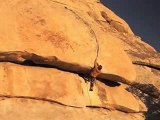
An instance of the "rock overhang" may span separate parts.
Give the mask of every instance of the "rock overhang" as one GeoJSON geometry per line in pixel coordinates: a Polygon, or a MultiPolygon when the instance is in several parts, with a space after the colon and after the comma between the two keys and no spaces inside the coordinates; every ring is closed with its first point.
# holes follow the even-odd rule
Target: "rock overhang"
{"type": "MultiPolygon", "coordinates": [[[[0,45],[1,57],[0,55],[1,62],[13,62],[24,65],[28,60],[37,66],[49,67],[54,70],[56,66],[61,71],[68,70],[73,73],[78,73],[76,72],[84,73],[88,72],[92,67],[97,55],[98,55],[97,61],[104,66],[104,68],[100,77],[107,80],[111,80],[131,85],[133,84],[139,74],[136,74],[135,68],[132,64],[133,64],[155,68],[159,67],[158,60],[160,59],[153,59],[152,57],[147,60],[147,49],[157,56],[156,51],[151,47],[143,42],[138,38],[133,33],[126,22],[117,16],[111,11],[98,2],[91,0],[83,1],[74,1],[58,0],[52,1],[48,0],[44,0],[42,6],[42,1],[22,1],[16,0],[12,1],[2,1],[1,7],[0,28],[1,33],[0,38],[1,42],[0,45]],[[101,16],[100,11],[105,11],[114,22],[111,24],[106,23],[104,18],[101,16]],[[18,53],[29,53],[29,56],[37,56],[35,57],[28,57],[26,58],[14,52],[19,51],[18,53]],[[145,55],[145,60],[140,58],[145,55]],[[99,53],[97,50],[97,45],[99,46],[99,53]],[[9,30],[11,34],[7,34],[9,30]],[[127,51],[128,55],[123,51],[127,51]],[[125,40],[122,39],[125,35],[125,40]],[[5,17],[7,13],[8,17],[5,17]],[[133,47],[130,47],[132,43],[133,47]],[[131,48],[134,48],[132,52],[131,48]],[[131,59],[127,56],[131,56],[131,59]],[[92,54],[85,54],[90,53],[92,54]]],[[[119,91],[119,94],[114,98],[115,100],[110,99],[109,105],[120,110],[133,112],[138,111],[146,111],[146,109],[143,105],[139,107],[144,109],[141,110],[136,107],[130,106],[126,107],[123,102],[121,104],[119,101],[113,104],[113,101],[118,100],[117,96],[121,94],[119,91]]],[[[102,100],[98,98],[98,90],[106,88],[109,94],[107,86],[98,89],[96,85],[96,93],[91,94],[95,100],[93,105],[99,105],[106,102],[102,100]]],[[[73,102],[69,102],[66,97],[66,103],[70,104],[74,103],[77,107],[84,106],[81,102],[77,104],[77,100],[72,98],[72,94],[70,100],[76,100],[73,102]]],[[[90,106],[89,101],[86,105],[90,106]]],[[[133,85],[139,86],[139,83],[133,85]]],[[[40,85],[37,89],[43,86],[40,85]]],[[[135,105],[138,106],[139,102],[135,105]]],[[[122,92],[126,94],[126,91],[122,92]]],[[[45,96],[43,92],[42,96],[45,96]]],[[[134,102],[134,97],[132,103],[134,102]]]]}

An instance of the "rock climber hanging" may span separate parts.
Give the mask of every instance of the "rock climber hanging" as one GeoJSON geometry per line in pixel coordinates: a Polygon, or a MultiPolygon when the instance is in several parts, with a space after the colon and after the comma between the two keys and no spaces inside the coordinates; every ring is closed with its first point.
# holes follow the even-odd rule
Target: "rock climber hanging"
{"type": "Polygon", "coordinates": [[[93,89],[96,79],[98,76],[99,75],[100,75],[102,67],[103,66],[99,65],[96,61],[94,64],[94,67],[91,69],[90,74],[90,91],[93,91],[93,89]]]}

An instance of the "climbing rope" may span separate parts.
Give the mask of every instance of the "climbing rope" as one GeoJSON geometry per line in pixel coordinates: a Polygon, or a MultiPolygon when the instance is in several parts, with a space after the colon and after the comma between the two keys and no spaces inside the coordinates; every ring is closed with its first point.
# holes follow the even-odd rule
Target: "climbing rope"
{"type": "MultiPolygon", "coordinates": [[[[96,49],[97,54],[95,60],[94,61],[94,65],[97,64],[97,61],[99,53],[99,45],[97,37],[93,29],[91,29],[93,34],[94,34],[96,40],[97,46],[97,51],[96,49]]],[[[91,28],[91,27],[90,26],[90,28],[91,28]]]]}
{"type": "Polygon", "coordinates": [[[89,92],[88,84],[86,84],[87,88],[86,86],[89,99],[90,104],[92,107],[92,102],[90,97],[89,92]]]}
{"type": "Polygon", "coordinates": [[[94,62],[94,66],[97,62],[99,51],[99,45],[97,37],[95,33],[90,24],[81,17],[77,14],[79,13],[77,13],[71,9],[67,8],[69,10],[74,14],[75,14],[77,18],[83,22],[83,23],[87,25],[90,30],[90,33],[93,34],[96,40],[97,46],[97,51],[96,49],[97,54],[95,59],[94,62]]]}
{"type": "MultiPolygon", "coordinates": [[[[95,33],[90,24],[83,19],[83,18],[78,15],[78,13],[77,13],[71,9],[66,8],[69,10],[74,14],[75,14],[78,19],[82,20],[82,22],[88,26],[90,30],[91,34],[93,34],[95,39],[96,39],[97,46],[96,44],[97,47],[96,52],[96,57],[94,61],[94,65],[98,63],[97,62],[99,51],[99,45],[97,37],[95,33]]],[[[87,87],[86,86],[87,90],[88,96],[89,97],[90,105],[92,105],[91,98],[90,98],[88,85],[86,83],[87,87]]]]}

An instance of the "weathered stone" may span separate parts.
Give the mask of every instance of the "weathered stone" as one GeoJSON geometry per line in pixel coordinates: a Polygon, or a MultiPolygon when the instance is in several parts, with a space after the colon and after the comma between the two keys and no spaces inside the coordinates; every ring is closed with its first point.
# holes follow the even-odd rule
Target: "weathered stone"
{"type": "Polygon", "coordinates": [[[117,21],[115,21],[108,17],[108,15],[103,11],[101,11],[101,14],[102,16],[106,21],[108,23],[112,26],[111,27],[115,28],[118,32],[126,33],[130,33],[127,31],[130,31],[126,28],[125,27],[122,23],[121,23],[117,21]]]}
{"type": "Polygon", "coordinates": [[[92,119],[109,120],[133,120],[137,119],[141,120],[145,119],[137,113],[136,115],[132,115],[115,111],[109,111],[102,108],[114,109],[126,112],[143,112],[147,110],[144,104],[131,94],[124,89],[123,85],[114,87],[104,83],[97,81],[93,92],[89,92],[89,83],[85,83],[81,76],[76,75],[76,73],[88,73],[96,59],[99,64],[103,65],[102,74],[98,77],[104,79],[105,83],[109,80],[124,83],[135,87],[145,89],[148,93],[149,94],[159,96],[159,73],[160,57],[158,52],[154,48],[142,41],[140,37],[135,36],[127,23],[110,10],[101,4],[99,0],[39,0],[35,1],[31,0],[0,0],[0,47],[0,91],[1,97],[0,106],[0,115],[2,120],[15,119],[17,120],[22,119],[29,120],[42,119],[46,120],[55,119],[82,119],[82,115],[85,120],[92,119]],[[101,11],[105,12],[111,21],[107,23],[103,16],[101,15],[101,11]],[[11,63],[1,63],[3,62],[14,62],[23,65],[19,65],[11,63]],[[56,105],[53,103],[55,102],[63,106],[56,105]],[[98,108],[86,108],[86,106],[98,108]],[[25,65],[32,65],[32,67],[24,66],[25,65]],[[135,67],[132,63],[137,65],[135,67]],[[52,67],[50,68],[43,68],[45,67],[52,67]],[[61,71],[65,70],[69,72],[61,71]]]}
{"type": "MultiPolygon", "coordinates": [[[[97,20],[93,20],[86,12],[91,11],[89,6],[91,1],[58,1],[60,0],[54,1],[43,0],[45,1],[25,1],[17,2],[20,0],[8,1],[2,2],[0,16],[0,33],[1,31],[0,40],[4,42],[0,42],[0,47],[1,45],[0,52],[19,51],[23,52],[25,51],[39,55],[43,57],[54,56],[58,60],[69,64],[76,65],[75,69],[79,69],[77,66],[84,67],[93,67],[94,62],[98,56],[98,60],[97,62],[103,65],[103,76],[107,76],[107,73],[116,75],[124,78],[132,82],[135,78],[135,71],[126,53],[123,52],[123,49],[120,49],[119,43],[115,43],[115,38],[110,37],[109,34],[105,35],[106,33],[99,28],[101,26],[97,20]],[[117,58],[121,61],[126,64],[125,66],[116,62],[117,58]],[[86,13],[79,11],[83,8],[86,13]],[[76,10],[73,6],[73,5],[80,9],[76,10]],[[81,7],[77,4],[83,5],[81,7]],[[10,31],[10,34],[7,33],[10,31]],[[7,14],[7,16],[4,15],[7,14]]],[[[125,22],[108,10],[103,10],[109,12],[113,17],[118,19],[121,23],[125,22]]],[[[105,9],[104,7],[96,2],[93,3],[94,8],[98,7],[101,9],[105,9]]],[[[99,9],[99,12],[97,8],[94,12],[98,14],[97,19],[102,17],[99,9]]],[[[61,63],[59,66],[63,66],[61,63]]]]}
{"type": "Polygon", "coordinates": [[[157,70],[152,68],[146,67],[147,66],[136,65],[135,68],[136,66],[137,76],[136,81],[140,83],[151,84],[155,86],[156,88],[160,90],[160,81],[159,83],[160,79],[160,71],[157,70]]]}
{"type": "Polygon", "coordinates": [[[85,102],[83,94],[83,90],[82,90],[80,78],[76,75],[67,73],[68,72],[62,72],[58,70],[46,68],[32,67],[22,66],[14,64],[6,63],[1,63],[0,68],[1,72],[0,89],[0,94],[6,96],[4,95],[13,96],[18,96],[29,97],[46,99],[56,101],[60,103],[72,106],[82,107],[85,106],[85,102]]]}
{"type": "Polygon", "coordinates": [[[0,93],[1,97],[5,96],[11,98],[22,98],[41,99],[46,101],[55,102],[66,105],[71,106],[77,107],[94,106],[108,108],[112,107],[112,108],[127,112],[133,112],[146,111],[146,109],[142,103],[141,103],[136,99],[134,97],[131,93],[127,92],[123,87],[108,87],[102,83],[98,82],[94,89],[94,91],[89,91],[89,87],[90,85],[89,83],[85,83],[83,79],[77,75],[71,73],[65,72],[59,70],[48,68],[36,67],[24,66],[8,63],[0,63],[0,93]],[[139,106],[143,106],[144,110],[139,108],[143,108],[139,106]],[[125,101],[130,101],[126,103],[125,101]],[[125,96],[125,100],[123,99],[125,96]]]}
{"type": "Polygon", "coordinates": [[[24,99],[23,98],[21,99],[14,98],[10,99],[6,98],[4,98],[0,100],[0,115],[2,120],[41,120],[64,120],[62,119],[69,120],[92,120],[90,119],[99,120],[143,120],[145,119],[141,113],[130,113],[132,114],[120,112],[116,111],[106,110],[108,109],[90,108],[76,108],[65,106],[59,105],[55,103],[51,103],[38,100],[24,99]]]}
{"type": "Polygon", "coordinates": [[[131,59],[133,64],[137,64],[139,65],[152,67],[158,69],[160,69],[160,53],[159,53],[152,47],[146,43],[142,41],[140,37],[133,35],[124,34],[120,34],[116,35],[114,33],[114,37],[118,36],[116,37],[122,40],[121,41],[122,46],[131,59]]]}
{"type": "Polygon", "coordinates": [[[98,89],[98,94],[100,97],[101,103],[102,101],[103,106],[106,106],[107,108],[108,105],[121,111],[135,112],[136,111],[134,110],[139,111],[143,112],[148,110],[147,109],[145,105],[140,101],[132,96],[133,95],[129,93],[131,92],[127,92],[123,86],[118,86],[112,87],[114,86],[110,87],[105,85],[100,82],[97,83],[98,89]],[[131,109],[129,108],[133,108],[136,110],[131,109]]]}
{"type": "Polygon", "coordinates": [[[71,63],[79,64],[85,66],[93,66],[94,61],[96,56],[96,45],[97,47],[95,36],[91,31],[87,24],[77,16],[71,11],[65,8],[65,6],[54,4],[50,5],[47,0],[39,1],[33,1],[31,0],[27,1],[23,0],[19,3],[18,0],[10,1],[9,0],[4,2],[0,5],[0,33],[1,31],[0,37],[0,41],[1,39],[0,46],[1,46],[0,51],[26,51],[34,53],[43,56],[55,56],[59,59],[66,62],[71,63]],[[10,31],[9,33],[8,35],[8,31],[10,31]]]}

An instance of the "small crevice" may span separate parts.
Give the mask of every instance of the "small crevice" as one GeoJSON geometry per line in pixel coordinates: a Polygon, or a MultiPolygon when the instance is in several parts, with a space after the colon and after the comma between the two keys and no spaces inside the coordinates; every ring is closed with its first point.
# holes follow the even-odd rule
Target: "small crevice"
{"type": "Polygon", "coordinates": [[[50,2],[64,6],[66,9],[66,5],[67,6],[71,8],[77,9],[79,9],[75,7],[68,4],[67,4],[53,0],[47,0],[50,2]]]}
{"type": "Polygon", "coordinates": [[[160,65],[157,65],[153,64],[140,61],[133,61],[132,63],[136,65],[139,65],[144,66],[158,70],[160,70],[160,65]]]}
{"type": "Polygon", "coordinates": [[[24,63],[23,61],[22,65],[29,66],[39,66],[36,64],[31,60],[24,60],[24,63]]]}
{"type": "Polygon", "coordinates": [[[55,103],[61,105],[69,107],[78,108],[83,108],[81,107],[80,107],[69,105],[64,104],[60,102],[55,101],[55,100],[44,98],[35,97],[25,96],[18,96],[4,95],[0,95],[0,98],[7,98],[12,99],[16,98],[23,99],[29,99],[34,100],[47,102],[51,103],[55,103]]]}
{"type": "Polygon", "coordinates": [[[49,1],[59,4],[63,5],[67,5],[68,6],[67,4],[60,2],[53,0],[49,0],[49,1]]]}
{"type": "Polygon", "coordinates": [[[107,86],[113,87],[117,87],[121,85],[120,83],[108,80],[104,79],[98,79],[99,81],[103,83],[107,86]]]}

